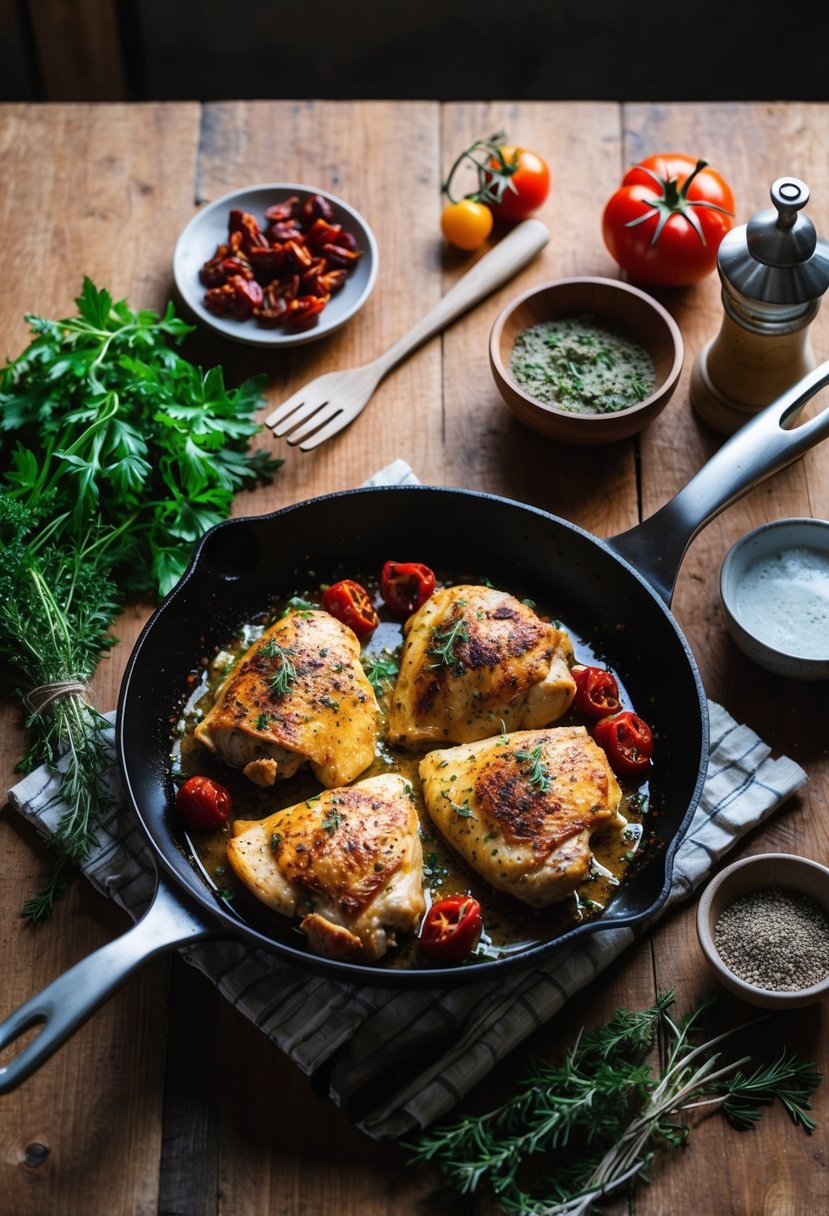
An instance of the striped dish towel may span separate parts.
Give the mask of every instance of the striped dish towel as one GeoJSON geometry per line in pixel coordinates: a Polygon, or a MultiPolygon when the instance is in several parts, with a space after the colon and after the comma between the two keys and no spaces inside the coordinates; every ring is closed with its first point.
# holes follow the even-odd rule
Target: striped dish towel
{"type": "MultiPolygon", "coordinates": [[[[595,934],[564,958],[528,972],[454,990],[406,991],[361,988],[305,973],[239,941],[203,943],[180,951],[187,961],[201,970],[234,1005],[249,1018],[307,1074],[311,1073],[366,1134],[377,1139],[398,1138],[443,1117],[507,1054],[561,1009],[569,997],[596,978],[635,938],[634,930],[620,927],[595,934]]],[[[740,838],[763,822],[807,780],[803,769],[787,757],[771,758],[769,747],[716,703],[710,703],[711,747],[708,774],[700,804],[676,855],[671,895],[659,915],[692,893],[740,838]]],[[[155,880],[152,858],[140,828],[119,797],[120,781],[111,737],[112,765],[109,776],[116,807],[97,831],[97,844],[82,868],[91,883],[137,919],[151,901],[155,880]]],[[[9,794],[11,803],[46,836],[52,832],[63,808],[54,801],[56,780],[43,768],[25,777],[9,794]]],[[[371,480],[379,485],[417,481],[405,462],[398,462],[371,480]]]]}

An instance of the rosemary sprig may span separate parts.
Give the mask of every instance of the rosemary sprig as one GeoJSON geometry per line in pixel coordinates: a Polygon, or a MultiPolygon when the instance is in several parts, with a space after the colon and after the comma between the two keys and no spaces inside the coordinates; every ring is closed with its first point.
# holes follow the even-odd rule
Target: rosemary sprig
{"type": "Polygon", "coordinates": [[[82,688],[91,678],[102,651],[116,642],[107,630],[118,609],[118,597],[99,555],[113,539],[111,530],[95,527],[80,536],[75,547],[48,543],[49,528],[36,535],[39,519],[14,499],[0,497],[0,535],[3,539],[3,559],[0,563],[0,656],[19,681],[31,743],[20,765],[28,771],[44,761],[58,776],[56,799],[66,806],[50,841],[57,856],[53,872],[42,891],[24,905],[24,914],[34,921],[44,919],[65,889],[70,864],[81,861],[94,841],[96,824],[112,804],[105,776],[112,761],[103,735],[110,723],[87,702],[82,688]],[[56,690],[62,685],[79,686],[76,691],[66,690],[43,704],[30,695],[38,688],[56,690]]]}
{"type": "Polygon", "coordinates": [[[278,695],[283,695],[288,692],[297,678],[296,668],[292,660],[296,653],[294,649],[287,647],[283,647],[273,638],[269,638],[260,649],[260,654],[265,657],[276,661],[276,667],[274,671],[268,678],[268,685],[271,691],[278,695]]]}
{"type": "Polygon", "coordinates": [[[740,1070],[749,1057],[721,1063],[720,1047],[740,1026],[695,1045],[691,1037],[711,1002],[704,1003],[680,1024],[669,1013],[674,996],[662,993],[652,1007],[636,1012],[621,1010],[600,1030],[583,1032],[560,1066],[541,1061],[511,1099],[495,1110],[480,1116],[462,1116],[453,1122],[424,1131],[411,1148],[413,1162],[436,1163],[449,1183],[464,1194],[487,1184],[507,1216],[584,1216],[598,1200],[640,1178],[658,1146],[683,1144],[692,1130],[687,1119],[692,1111],[721,1109],[736,1127],[752,1126],[763,1106],[779,1098],[794,1121],[808,1132],[816,1125],[807,1113],[811,1096],[822,1079],[819,1073],[784,1050],[775,1064],[758,1066],[748,1077],[740,1070]],[[658,1030],[664,1040],[664,1062],[656,1076],[648,1060],[658,1030]],[[524,1180],[527,1165],[544,1156],[545,1176],[530,1183],[524,1180]]]}
{"type": "Polygon", "coordinates": [[[553,782],[548,769],[543,764],[543,744],[538,744],[530,751],[523,749],[517,750],[514,754],[516,759],[529,763],[528,779],[530,784],[536,787],[542,792],[547,792],[553,782]]]}
{"type": "Polygon", "coordinates": [[[0,369],[0,564],[0,655],[10,679],[7,691],[17,691],[27,711],[28,751],[20,766],[27,769],[44,762],[61,774],[59,796],[68,809],[53,839],[58,868],[41,893],[26,905],[27,916],[46,917],[64,886],[70,863],[84,859],[109,800],[102,776],[110,763],[102,748],[103,718],[88,706],[83,692],[103,651],[115,642],[108,632],[121,606],[119,591],[156,595],[168,592],[186,567],[195,540],[230,513],[235,491],[258,480],[270,480],[279,463],[264,452],[248,453],[248,440],[262,428],[253,419],[265,378],[251,379],[230,391],[219,367],[204,372],[175,350],[190,330],[169,304],[162,315],[130,308],[87,279],[76,302],[78,315],[55,321],[29,314],[32,342],[18,357],[0,369]]]}
{"type": "MultiPolygon", "coordinates": [[[[430,665],[434,667],[445,666],[463,669],[463,664],[455,652],[456,644],[469,642],[470,636],[465,619],[461,616],[456,619],[433,629],[427,654],[436,660],[430,665]]],[[[457,600],[456,605],[461,607],[465,606],[464,601],[457,600]]]]}

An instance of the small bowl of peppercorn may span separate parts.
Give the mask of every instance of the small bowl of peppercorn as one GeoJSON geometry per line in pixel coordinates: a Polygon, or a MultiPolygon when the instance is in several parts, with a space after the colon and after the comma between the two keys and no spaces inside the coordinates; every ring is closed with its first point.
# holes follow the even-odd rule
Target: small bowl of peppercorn
{"type": "Polygon", "coordinates": [[[666,309],[647,293],[620,280],[597,277],[579,277],[558,280],[530,289],[511,302],[497,317],[490,334],[489,355],[493,378],[507,408],[528,428],[550,439],[569,444],[601,444],[623,440],[639,432],[661,413],[675,391],[682,369],[685,349],[679,327],[666,309]]]}
{"type": "Polygon", "coordinates": [[[697,932],[701,947],[718,980],[728,991],[752,1005],[781,1010],[798,1008],[818,1001],[829,989],[829,868],[802,856],[779,853],[759,854],[731,864],[711,880],[701,896],[697,911],[697,932]]]}

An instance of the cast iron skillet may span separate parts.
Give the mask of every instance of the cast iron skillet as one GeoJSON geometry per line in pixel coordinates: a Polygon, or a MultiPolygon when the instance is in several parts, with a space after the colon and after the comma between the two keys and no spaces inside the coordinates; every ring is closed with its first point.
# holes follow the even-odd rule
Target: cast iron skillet
{"type": "Polygon", "coordinates": [[[829,381],[829,363],[825,363],[739,431],[674,498],[644,523],[608,541],[599,540],[570,523],[517,502],[473,492],[421,486],[361,489],[310,500],[266,516],[228,520],[203,537],[182,580],[149,620],[128,662],[118,707],[117,740],[126,791],[154,855],[159,877],[154,901],[137,925],[69,970],[0,1024],[0,1050],[35,1025],[41,1029],[0,1072],[0,1093],[10,1090],[34,1071],[134,969],[158,953],[212,937],[234,937],[273,951],[280,959],[351,983],[428,988],[494,979],[510,969],[537,966],[592,932],[624,926],[641,928],[668,897],[674,852],[698,801],[705,776],[708,730],[705,695],[694,658],[669,608],[675,578],[685,550],[697,531],[726,506],[829,434],[829,408],[794,428],[801,406],[829,381]],[[442,570],[485,573],[498,586],[527,589],[581,634],[603,648],[638,708],[658,732],[658,755],[651,782],[651,803],[661,811],[648,863],[631,875],[602,917],[511,956],[468,966],[396,970],[316,957],[303,949],[295,932],[268,935],[248,925],[216,897],[185,856],[176,816],[171,814],[170,713],[181,700],[187,674],[275,596],[308,585],[310,570],[319,582],[359,569],[377,569],[388,556],[402,551],[442,570]]]}

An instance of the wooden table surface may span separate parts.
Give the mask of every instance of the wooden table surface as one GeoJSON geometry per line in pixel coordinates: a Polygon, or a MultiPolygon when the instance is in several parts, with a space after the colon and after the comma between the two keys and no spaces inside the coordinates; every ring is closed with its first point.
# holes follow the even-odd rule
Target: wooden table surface
{"type": "MultiPolygon", "coordinates": [[[[329,340],[273,356],[199,336],[187,350],[199,363],[222,363],[230,379],[264,369],[272,406],[319,371],[357,364],[378,354],[432,306],[471,261],[442,247],[438,233],[441,176],[463,145],[500,128],[546,155],[554,173],[550,197],[538,215],[552,230],[548,248],[518,278],[422,349],[387,379],[362,417],[345,433],[313,455],[273,447],[288,458],[272,486],[239,497],[237,513],[251,514],[356,484],[398,456],[428,482],[488,491],[526,501],[607,537],[649,515],[685,483],[722,442],[692,413],[687,386],[694,355],[719,326],[721,308],[716,277],[693,289],[659,293],[684,332],[687,354],[682,382],[667,410],[639,440],[602,448],[566,449],[523,430],[500,403],[487,366],[487,334],[498,309],[524,287],[564,275],[618,273],[600,241],[600,212],[626,164],[652,152],[680,149],[704,155],[730,177],[741,222],[768,203],[769,184],[784,173],[803,178],[812,189],[809,213],[821,234],[829,234],[829,107],[816,104],[398,103],[242,103],[6,106],[0,108],[4,287],[0,300],[4,356],[17,355],[28,339],[23,313],[69,316],[85,275],[137,307],[161,308],[170,295],[173,243],[197,205],[243,184],[277,180],[313,182],[345,198],[367,216],[378,237],[382,262],[375,292],[359,317],[329,340]]],[[[0,1102],[0,1211],[11,1216],[298,1215],[355,1216],[491,1213],[490,1200],[447,1196],[430,1173],[409,1168],[398,1146],[369,1141],[193,969],[170,958],[153,961],[123,987],[33,1078],[0,1102]]],[[[727,638],[717,592],[719,564],[731,543],[751,527],[779,516],[829,516],[829,445],[824,445],[723,513],[692,543],[678,580],[673,608],[701,667],[707,693],[808,770],[810,781],[738,854],[779,849],[829,859],[826,686],[786,682],[750,664],[727,638]]],[[[621,1197],[609,1206],[614,1213],[792,1214],[828,1210],[827,1097],[817,1093],[818,1132],[808,1138],[772,1109],[756,1131],[739,1135],[718,1118],[700,1124],[687,1147],[658,1160],[631,1205],[621,1197]]],[[[33,931],[18,913],[48,866],[34,833],[8,808],[0,818],[4,864],[0,906],[3,1015],[127,925],[125,915],[78,880],[48,925],[33,931]]],[[[531,1053],[552,1053],[584,1023],[600,1024],[621,1004],[641,1006],[672,984],[681,1010],[714,988],[697,949],[691,906],[673,915],[496,1070],[484,1098],[507,1090],[531,1053]]],[[[825,1069],[829,1061],[826,1012],[817,1006],[772,1022],[770,1031],[825,1069]]],[[[113,706],[125,659],[150,606],[131,607],[115,629],[121,643],[101,665],[95,683],[98,706],[113,706]]],[[[7,702],[0,737],[3,789],[12,784],[24,743],[16,704],[7,702]]],[[[829,357],[829,316],[822,315],[811,331],[818,359],[829,357]]]]}

